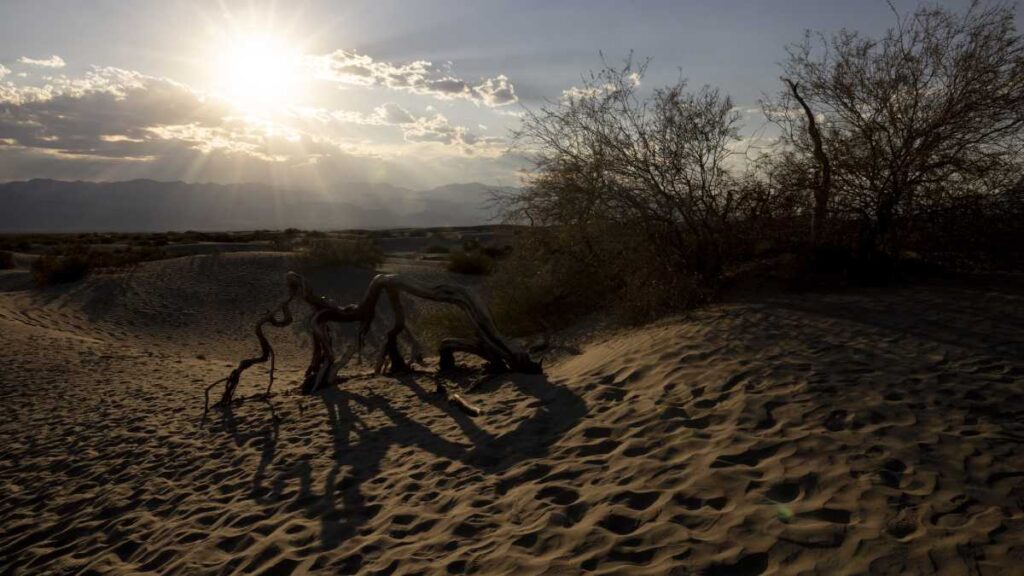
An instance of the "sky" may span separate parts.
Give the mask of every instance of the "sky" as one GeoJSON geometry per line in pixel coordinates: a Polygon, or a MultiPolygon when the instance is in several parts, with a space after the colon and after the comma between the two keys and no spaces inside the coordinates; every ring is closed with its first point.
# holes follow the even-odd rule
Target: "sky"
{"type": "MultiPolygon", "coordinates": [[[[420,189],[461,182],[516,186],[529,162],[509,138],[524,112],[554,102],[586,72],[630,55],[651,60],[644,88],[672,83],[682,74],[694,87],[709,83],[726,91],[743,114],[743,134],[751,143],[766,132],[757,100],[780,89],[779,66],[786,45],[800,40],[807,29],[831,33],[845,27],[876,35],[895,23],[891,7],[883,0],[751,0],[689,1],[520,0],[515,2],[379,0],[205,1],[167,0],[1,0],[0,5],[0,181],[46,178],[105,181],[145,178],[199,182],[260,182],[322,189],[348,182],[378,182],[420,189]]],[[[895,9],[906,14],[918,3],[895,0],[895,9]]],[[[939,3],[961,9],[969,3],[963,0],[939,3]]]]}

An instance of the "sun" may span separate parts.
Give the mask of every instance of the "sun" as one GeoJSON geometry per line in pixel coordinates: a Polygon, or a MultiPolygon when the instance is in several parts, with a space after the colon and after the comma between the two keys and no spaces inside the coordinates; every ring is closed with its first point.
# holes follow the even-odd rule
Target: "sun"
{"type": "Polygon", "coordinates": [[[271,116],[297,104],[303,95],[302,52],[282,37],[267,33],[249,33],[229,38],[218,47],[214,64],[214,86],[216,92],[246,114],[262,116],[271,116]]]}

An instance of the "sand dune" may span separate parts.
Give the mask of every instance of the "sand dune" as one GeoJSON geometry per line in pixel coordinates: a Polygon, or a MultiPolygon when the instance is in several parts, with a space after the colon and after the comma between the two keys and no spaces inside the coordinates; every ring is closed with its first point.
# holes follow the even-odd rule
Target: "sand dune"
{"type": "MultiPolygon", "coordinates": [[[[355,367],[339,387],[309,398],[282,393],[300,377],[306,353],[295,333],[275,334],[284,364],[273,404],[251,400],[201,425],[202,388],[255,346],[247,334],[253,317],[281,297],[280,274],[290,265],[282,256],[256,253],[190,257],[146,264],[130,276],[97,277],[68,289],[31,293],[10,273],[0,284],[0,437],[0,572],[16,574],[206,573],[767,574],[1004,574],[1024,566],[1024,298],[1019,293],[967,288],[912,288],[831,295],[766,296],[728,303],[641,329],[595,337],[578,355],[551,360],[545,376],[497,376],[470,397],[487,412],[473,419],[437,399],[432,372],[382,378],[355,367]]],[[[370,276],[325,272],[314,281],[340,300],[354,300],[370,276]]],[[[263,384],[258,369],[242,386],[254,392],[263,384]]]]}

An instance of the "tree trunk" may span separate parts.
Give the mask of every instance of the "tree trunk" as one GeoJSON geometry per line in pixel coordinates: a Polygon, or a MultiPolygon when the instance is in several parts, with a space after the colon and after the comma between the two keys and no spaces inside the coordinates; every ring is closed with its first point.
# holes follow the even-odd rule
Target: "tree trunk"
{"type": "Polygon", "coordinates": [[[828,205],[831,189],[831,167],[829,159],[823,148],[823,141],[812,110],[799,93],[797,84],[788,79],[782,79],[789,87],[794,97],[804,110],[808,124],[808,132],[813,144],[813,154],[819,165],[819,175],[814,192],[814,204],[812,216],[812,244],[819,247],[823,241],[828,213],[828,205]]]}

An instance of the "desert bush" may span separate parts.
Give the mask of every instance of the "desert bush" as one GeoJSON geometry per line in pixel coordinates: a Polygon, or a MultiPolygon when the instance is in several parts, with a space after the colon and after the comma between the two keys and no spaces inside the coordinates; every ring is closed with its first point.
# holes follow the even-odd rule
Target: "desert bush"
{"type": "Polygon", "coordinates": [[[582,265],[568,252],[554,248],[560,245],[560,231],[553,229],[539,229],[519,237],[511,254],[498,265],[493,275],[488,279],[485,288],[495,320],[502,329],[510,334],[519,336],[538,333],[566,326],[599,307],[603,296],[614,291],[607,284],[609,278],[595,277],[592,267],[582,265]]]}
{"type": "Polygon", "coordinates": [[[556,231],[544,236],[543,251],[533,255],[534,260],[556,259],[583,281],[581,290],[564,297],[609,303],[614,301],[633,308],[631,314],[652,317],[664,310],[691,305],[713,292],[733,252],[731,229],[735,223],[738,194],[743,191],[725,165],[737,138],[738,116],[729,97],[710,87],[688,91],[684,80],[642,96],[638,88],[647,64],[635,65],[630,58],[622,68],[607,67],[584,80],[584,85],[567,92],[562,100],[527,115],[517,141],[533,155],[534,167],[523,190],[501,200],[507,220],[556,231]]]}
{"type": "Polygon", "coordinates": [[[86,253],[80,252],[60,255],[45,254],[38,257],[32,262],[31,273],[37,286],[42,287],[56,284],[69,283],[83,279],[91,272],[92,266],[86,253]]]}
{"type": "Polygon", "coordinates": [[[494,264],[494,259],[479,251],[454,251],[449,254],[447,266],[448,271],[461,274],[472,275],[487,275],[493,270],[494,264]]]}
{"type": "Polygon", "coordinates": [[[286,235],[275,236],[271,241],[271,246],[273,250],[281,252],[290,252],[293,250],[294,246],[292,238],[286,235]]]}
{"type": "Polygon", "coordinates": [[[80,244],[67,244],[59,251],[41,255],[32,262],[31,271],[36,284],[41,287],[54,284],[73,282],[95,273],[114,272],[134,267],[142,263],[167,258],[166,252],[161,248],[147,245],[125,249],[107,250],[92,250],[89,246],[80,244]]]}
{"type": "Polygon", "coordinates": [[[593,234],[596,243],[586,250],[571,245],[578,237],[566,228],[534,228],[517,235],[511,251],[495,265],[494,272],[485,282],[483,288],[498,326],[509,335],[526,336],[565,328],[596,312],[608,320],[630,323],[642,322],[662,313],[689,307],[706,299],[707,294],[694,275],[674,276],[647,266],[653,256],[641,252],[646,245],[634,242],[635,232],[606,230],[604,234],[593,234]]]}
{"type": "Polygon", "coordinates": [[[353,266],[373,269],[381,265],[384,261],[384,254],[376,244],[370,238],[354,238],[342,239],[314,238],[309,240],[305,255],[311,263],[323,266],[353,266]]]}
{"type": "Polygon", "coordinates": [[[0,270],[7,269],[11,269],[15,267],[14,256],[11,252],[5,251],[0,251],[0,270]]]}
{"type": "MultiPolygon", "coordinates": [[[[474,330],[472,324],[466,317],[465,313],[456,307],[434,303],[424,303],[417,306],[410,314],[410,321],[420,342],[425,348],[424,352],[428,354],[436,353],[442,340],[446,338],[469,338],[474,336],[474,330]]],[[[499,323],[499,329],[508,334],[513,334],[505,332],[506,327],[499,323]]]]}
{"type": "MultiPolygon", "coordinates": [[[[1015,28],[1015,12],[1010,4],[972,2],[962,13],[930,5],[921,7],[876,39],[848,29],[830,36],[807,36],[802,43],[789,47],[784,67],[785,79],[797,87],[807,105],[821,118],[823,147],[833,169],[831,199],[827,208],[834,226],[856,221],[853,237],[840,235],[837,241],[855,245],[861,261],[893,259],[911,243],[923,248],[926,241],[944,242],[931,220],[943,220],[954,206],[967,219],[980,217],[985,198],[1011,190],[1021,179],[1021,153],[1024,148],[1024,41],[1015,28]]],[[[773,156],[787,171],[803,176],[804,183],[793,182],[804,189],[814,171],[812,139],[806,129],[808,121],[796,105],[795,88],[764,104],[769,117],[782,128],[783,151],[773,156]]]]}

